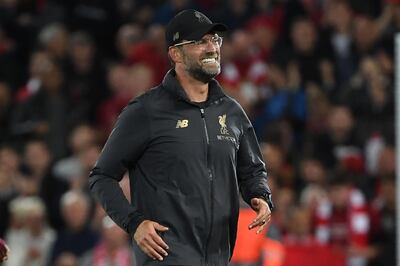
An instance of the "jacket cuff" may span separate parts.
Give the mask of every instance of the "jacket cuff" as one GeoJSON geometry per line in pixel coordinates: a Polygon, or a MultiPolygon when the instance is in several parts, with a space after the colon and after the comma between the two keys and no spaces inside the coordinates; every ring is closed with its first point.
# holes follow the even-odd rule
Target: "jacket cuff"
{"type": "Polygon", "coordinates": [[[145,218],[142,214],[138,213],[136,214],[134,214],[130,220],[127,227],[127,231],[130,236],[133,237],[136,231],[138,226],[145,220],[145,218]]]}
{"type": "Polygon", "coordinates": [[[272,194],[270,193],[265,193],[261,195],[260,198],[264,199],[267,203],[268,204],[271,211],[273,210],[275,206],[274,205],[273,201],[272,200],[272,194]]]}
{"type": "MultiPolygon", "coordinates": [[[[264,200],[265,200],[269,207],[271,211],[275,208],[275,206],[272,199],[272,194],[268,192],[264,192],[266,193],[253,194],[250,198],[250,200],[253,198],[260,198],[264,200]]],[[[251,204],[250,205],[251,207],[251,204]]]]}

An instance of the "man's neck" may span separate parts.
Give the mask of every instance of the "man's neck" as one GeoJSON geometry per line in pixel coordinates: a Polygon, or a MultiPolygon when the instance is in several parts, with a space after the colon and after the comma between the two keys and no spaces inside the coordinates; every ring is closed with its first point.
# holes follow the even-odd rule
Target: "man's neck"
{"type": "Polygon", "coordinates": [[[200,103],[200,102],[204,102],[207,100],[208,94],[208,83],[204,83],[200,81],[193,78],[183,71],[176,71],[178,80],[188,97],[190,101],[200,103]]]}

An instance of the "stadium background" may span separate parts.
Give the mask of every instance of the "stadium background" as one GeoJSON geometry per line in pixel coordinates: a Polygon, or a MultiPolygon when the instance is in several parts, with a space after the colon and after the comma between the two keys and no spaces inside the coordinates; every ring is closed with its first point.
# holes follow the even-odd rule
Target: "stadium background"
{"type": "MultiPolygon", "coordinates": [[[[105,215],[90,197],[87,186],[87,177],[116,118],[128,101],[159,82],[169,67],[164,39],[164,26],[174,14],[185,8],[193,8],[203,11],[214,21],[222,22],[229,26],[222,48],[222,72],[218,79],[229,94],[236,98],[246,110],[255,127],[267,165],[276,208],[268,231],[258,235],[248,232],[247,225],[253,214],[243,205],[233,265],[314,265],[377,265],[395,265],[394,110],[394,35],[400,28],[400,0],[172,0],[168,1],[152,0],[81,0],[0,0],[0,236],[8,241],[12,251],[7,266],[31,265],[84,266],[101,266],[112,256],[115,265],[133,266],[128,238],[105,215]]],[[[125,178],[120,184],[129,196],[128,183],[125,178]]]]}

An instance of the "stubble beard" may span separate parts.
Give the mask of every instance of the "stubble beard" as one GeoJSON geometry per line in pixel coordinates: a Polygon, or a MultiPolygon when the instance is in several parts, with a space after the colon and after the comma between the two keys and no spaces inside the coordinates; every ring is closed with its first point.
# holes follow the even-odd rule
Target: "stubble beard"
{"type": "Polygon", "coordinates": [[[208,67],[203,65],[199,63],[195,60],[189,57],[185,54],[184,56],[185,64],[186,65],[185,70],[191,77],[204,83],[208,83],[209,82],[214,78],[221,72],[221,68],[220,63],[221,62],[217,61],[217,67],[208,67]]]}

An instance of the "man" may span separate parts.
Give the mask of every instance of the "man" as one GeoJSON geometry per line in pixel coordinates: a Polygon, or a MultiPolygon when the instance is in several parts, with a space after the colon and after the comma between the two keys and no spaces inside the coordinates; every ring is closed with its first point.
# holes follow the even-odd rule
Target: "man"
{"type": "Polygon", "coordinates": [[[244,112],[237,102],[225,95],[214,77],[220,73],[220,48],[223,39],[215,33],[228,30],[223,24],[213,23],[203,14],[194,10],[184,10],[175,16],[167,26],[166,35],[169,56],[174,66],[167,74],[160,85],[132,101],[121,114],[90,176],[90,188],[101,203],[110,217],[135,239],[134,249],[138,265],[167,265],[214,266],[227,265],[232,254],[235,242],[239,205],[239,189],[245,201],[258,213],[248,228],[261,231],[270,219],[270,211],[272,207],[271,194],[266,182],[266,171],[252,126],[244,112]],[[126,169],[129,170],[132,200],[130,205],[118,185],[126,169]]]}

